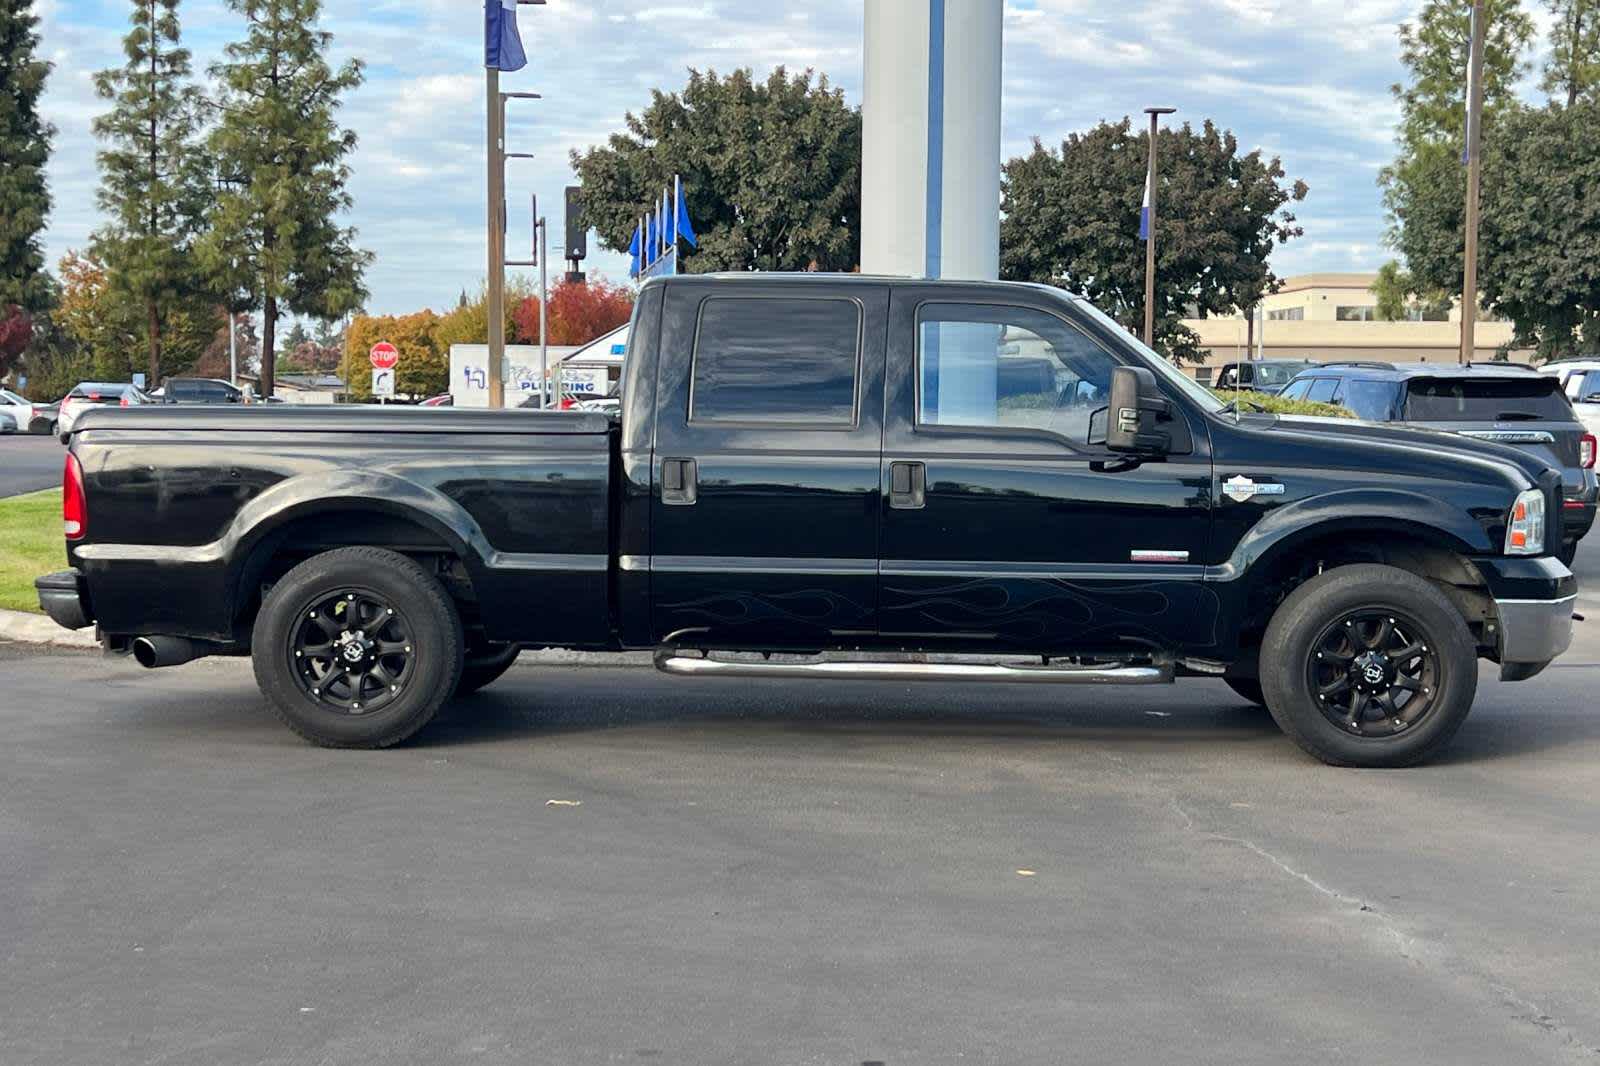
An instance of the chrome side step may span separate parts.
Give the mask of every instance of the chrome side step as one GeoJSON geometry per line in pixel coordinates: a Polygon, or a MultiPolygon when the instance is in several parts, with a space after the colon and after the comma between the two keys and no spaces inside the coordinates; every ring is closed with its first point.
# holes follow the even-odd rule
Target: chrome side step
{"type": "Polygon", "coordinates": [[[1013,665],[995,663],[827,660],[805,661],[727,661],[686,654],[675,648],[662,648],[655,653],[655,667],[663,672],[681,676],[704,677],[752,677],[818,679],[1134,685],[1172,683],[1175,669],[1170,661],[1156,661],[1141,665],[1083,665],[1066,667],[1013,665]]]}

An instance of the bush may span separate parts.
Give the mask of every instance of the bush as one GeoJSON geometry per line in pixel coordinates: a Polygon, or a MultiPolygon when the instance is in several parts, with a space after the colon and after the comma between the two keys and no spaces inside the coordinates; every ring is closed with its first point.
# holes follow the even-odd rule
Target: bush
{"type": "Polygon", "coordinates": [[[1270,413],[1343,418],[1352,419],[1356,417],[1351,411],[1340,405],[1282,398],[1276,395],[1247,390],[1238,392],[1212,389],[1213,393],[1224,402],[1232,402],[1237,395],[1241,409],[1250,410],[1253,405],[1270,413]]]}

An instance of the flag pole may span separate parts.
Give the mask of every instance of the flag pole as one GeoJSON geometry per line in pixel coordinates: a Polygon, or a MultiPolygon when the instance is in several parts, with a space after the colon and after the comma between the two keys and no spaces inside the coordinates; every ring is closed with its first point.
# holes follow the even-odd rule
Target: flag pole
{"type": "Polygon", "coordinates": [[[1478,284],[1477,280],[1481,167],[1480,155],[1483,96],[1482,77],[1484,59],[1485,13],[1483,0],[1475,0],[1472,10],[1472,37],[1469,63],[1466,135],[1467,187],[1465,210],[1464,280],[1461,310],[1461,339],[1460,364],[1465,365],[1471,362],[1475,354],[1475,325],[1478,306],[1478,284]]]}
{"type": "Polygon", "coordinates": [[[1144,110],[1150,117],[1150,137],[1147,174],[1148,210],[1148,230],[1146,238],[1146,266],[1144,320],[1144,343],[1154,349],[1157,209],[1157,146],[1158,124],[1161,115],[1173,113],[1176,109],[1168,107],[1149,107],[1144,110]]]}

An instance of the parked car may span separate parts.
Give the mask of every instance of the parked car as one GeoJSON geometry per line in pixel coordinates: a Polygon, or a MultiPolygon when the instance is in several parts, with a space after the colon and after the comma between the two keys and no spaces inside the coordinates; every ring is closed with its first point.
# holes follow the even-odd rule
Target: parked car
{"type": "Polygon", "coordinates": [[[1220,367],[1213,387],[1223,391],[1241,389],[1277,395],[1299,372],[1319,364],[1306,360],[1256,360],[1252,361],[1226,363],[1220,367]]]}
{"type": "Polygon", "coordinates": [[[268,702],[299,735],[329,747],[384,747],[416,733],[452,696],[493,682],[524,646],[654,650],[661,671],[695,677],[1141,684],[1212,675],[1259,704],[1308,752],[1334,765],[1385,766],[1414,763],[1444,746],[1472,707],[1482,657],[1511,682],[1534,676],[1569,646],[1577,581],[1545,536],[1561,503],[1561,473],[1535,452],[1405,427],[1235,412],[1086,302],[1037,285],[754,273],[656,278],[642,286],[634,314],[619,421],[580,411],[161,408],[86,413],[72,439],[63,492],[70,569],[37,581],[42,608],[69,628],[97,624],[108,647],[156,668],[211,654],[249,654],[268,702]],[[1045,360],[1030,392],[999,390],[1007,359],[1045,360]]]}
{"type": "Polygon", "coordinates": [[[1578,415],[1590,433],[1600,436],[1600,359],[1575,359],[1547,363],[1540,368],[1541,372],[1555,376],[1562,382],[1563,388],[1578,415]]]}
{"type": "Polygon", "coordinates": [[[424,407],[451,407],[455,405],[451,394],[446,393],[435,396],[423,401],[419,406],[424,407]]]}
{"type": "Polygon", "coordinates": [[[168,378],[164,383],[158,398],[161,402],[171,404],[236,404],[245,402],[246,397],[241,389],[226,381],[219,379],[191,378],[168,378]]]}
{"type": "Polygon", "coordinates": [[[75,386],[62,401],[57,420],[57,430],[62,443],[67,443],[79,417],[86,411],[95,407],[106,406],[132,407],[155,403],[153,399],[134,385],[125,383],[102,383],[86,382],[75,386]]]}
{"type": "Polygon", "coordinates": [[[1596,434],[1581,421],[1557,380],[1518,364],[1399,364],[1379,362],[1328,363],[1300,374],[1282,393],[1284,397],[1326,402],[1347,407],[1359,418],[1375,421],[1402,421],[1518,447],[1561,470],[1563,486],[1558,554],[1570,566],[1579,542],[1594,525],[1597,505],[1596,434]]]}
{"type": "Polygon", "coordinates": [[[0,417],[12,427],[10,431],[27,433],[48,431],[55,418],[53,405],[37,404],[8,389],[0,388],[0,417]]]}
{"type": "Polygon", "coordinates": [[[0,434],[11,434],[18,432],[16,420],[17,415],[3,408],[0,408],[0,434]]]}

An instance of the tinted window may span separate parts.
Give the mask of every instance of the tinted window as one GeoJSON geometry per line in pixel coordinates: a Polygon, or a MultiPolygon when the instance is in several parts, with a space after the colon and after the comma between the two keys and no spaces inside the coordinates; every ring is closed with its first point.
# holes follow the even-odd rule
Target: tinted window
{"type": "Polygon", "coordinates": [[[1028,428],[1046,430],[1080,442],[1087,442],[1090,415],[1108,402],[1111,373],[1116,363],[1109,353],[1081,332],[1049,314],[1028,309],[981,305],[929,304],[919,312],[918,355],[918,423],[925,425],[1028,428]]]}
{"type": "Polygon", "coordinates": [[[1460,379],[1450,378],[1413,380],[1409,385],[1406,412],[1407,419],[1419,421],[1461,421],[1572,420],[1574,415],[1558,381],[1549,376],[1529,374],[1519,378],[1460,379]]]}
{"type": "Polygon", "coordinates": [[[1346,382],[1342,401],[1358,418],[1374,421],[1384,421],[1393,418],[1397,388],[1394,383],[1373,380],[1351,379],[1346,382]]]}
{"type": "Polygon", "coordinates": [[[1310,401],[1327,403],[1333,401],[1338,391],[1340,380],[1333,378],[1318,378],[1313,380],[1312,384],[1305,397],[1310,401]]]}
{"type": "Polygon", "coordinates": [[[845,299],[710,298],[703,302],[694,355],[690,413],[691,421],[753,421],[850,425],[854,420],[861,317],[858,305],[845,299]]]}
{"type": "Polygon", "coordinates": [[[1304,398],[1312,383],[1312,379],[1302,379],[1294,382],[1284,389],[1280,396],[1286,399],[1296,400],[1304,398]]]}

